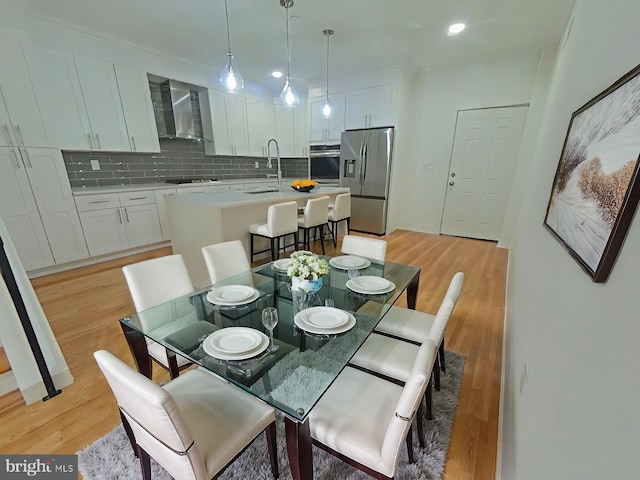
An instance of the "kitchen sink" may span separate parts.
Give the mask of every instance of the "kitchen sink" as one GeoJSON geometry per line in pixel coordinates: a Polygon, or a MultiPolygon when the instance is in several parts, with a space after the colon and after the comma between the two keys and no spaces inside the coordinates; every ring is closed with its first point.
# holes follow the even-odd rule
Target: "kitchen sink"
{"type": "Polygon", "coordinates": [[[257,191],[244,191],[244,193],[249,194],[254,194],[271,193],[278,192],[278,190],[261,190],[257,191]]]}

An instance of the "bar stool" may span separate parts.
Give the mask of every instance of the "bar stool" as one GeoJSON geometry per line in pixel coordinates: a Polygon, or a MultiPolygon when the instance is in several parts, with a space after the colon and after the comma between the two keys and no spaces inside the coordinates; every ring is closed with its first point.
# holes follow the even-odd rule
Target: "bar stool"
{"type": "Polygon", "coordinates": [[[325,254],[325,250],[323,238],[324,234],[324,226],[328,224],[329,196],[323,196],[314,198],[308,200],[305,207],[304,215],[298,217],[297,222],[299,228],[303,230],[303,245],[306,250],[310,250],[310,230],[315,229],[315,233],[320,229],[320,238],[322,249],[322,253],[325,254]]]}
{"type": "Polygon", "coordinates": [[[272,261],[279,257],[280,247],[280,238],[293,234],[295,245],[299,244],[298,243],[297,203],[294,201],[271,205],[268,208],[266,224],[254,224],[249,226],[250,238],[251,264],[254,262],[254,255],[270,251],[272,261]],[[254,251],[254,236],[264,237],[270,239],[270,249],[258,251],[254,251]]]}
{"type": "Polygon", "coordinates": [[[332,239],[335,248],[337,245],[337,227],[340,222],[345,221],[347,228],[347,235],[350,231],[351,196],[349,192],[348,193],[340,194],[335,197],[335,203],[331,206],[329,206],[328,215],[328,220],[331,227],[332,239]]]}

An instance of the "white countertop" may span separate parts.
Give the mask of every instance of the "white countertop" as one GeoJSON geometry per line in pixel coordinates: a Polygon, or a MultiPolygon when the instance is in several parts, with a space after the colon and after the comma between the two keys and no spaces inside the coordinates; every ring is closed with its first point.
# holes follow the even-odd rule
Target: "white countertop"
{"type": "Polygon", "coordinates": [[[322,195],[335,195],[341,193],[349,193],[349,188],[338,187],[318,186],[308,193],[294,191],[287,183],[280,192],[251,193],[240,191],[219,192],[173,197],[168,201],[184,201],[201,205],[208,205],[220,208],[266,203],[271,203],[281,201],[303,201],[311,197],[316,197],[322,195]]]}

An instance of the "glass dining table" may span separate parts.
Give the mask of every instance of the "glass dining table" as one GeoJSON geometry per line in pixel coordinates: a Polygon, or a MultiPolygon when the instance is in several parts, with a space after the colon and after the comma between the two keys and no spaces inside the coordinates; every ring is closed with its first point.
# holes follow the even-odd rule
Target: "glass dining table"
{"type": "Polygon", "coordinates": [[[308,421],[308,414],[392,305],[406,292],[408,308],[415,309],[421,268],[400,264],[365,260],[356,268],[347,269],[345,257],[324,258],[330,262],[330,273],[322,278],[322,286],[316,292],[292,291],[292,283],[283,267],[283,260],[265,264],[216,284],[121,319],[121,326],[139,371],[148,377],[152,375],[147,346],[151,340],[165,347],[173,376],[178,374],[176,356],[182,357],[218,375],[269,404],[284,414],[287,448],[293,479],[313,479],[312,443],[308,421]],[[262,322],[262,311],[270,306],[276,309],[278,322],[272,332],[273,338],[262,322]]]}

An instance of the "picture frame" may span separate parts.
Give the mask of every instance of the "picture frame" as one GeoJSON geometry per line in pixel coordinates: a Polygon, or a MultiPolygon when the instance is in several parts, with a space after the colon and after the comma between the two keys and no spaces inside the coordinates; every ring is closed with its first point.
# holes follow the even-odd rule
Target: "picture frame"
{"type": "Polygon", "coordinates": [[[544,221],[544,225],[575,259],[595,283],[606,283],[633,219],[640,197],[640,183],[637,178],[640,162],[640,64],[573,113],[568,128],[552,187],[544,221]]]}

